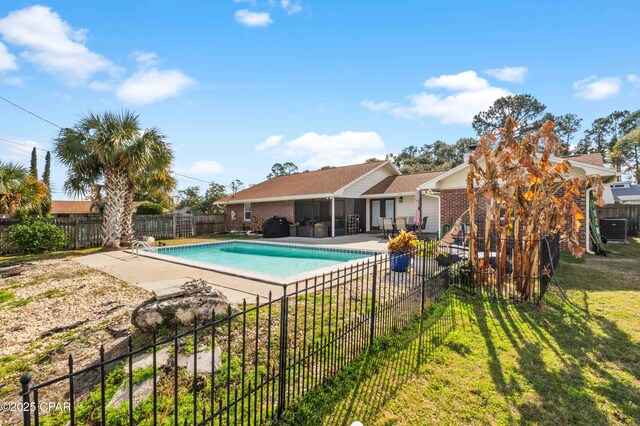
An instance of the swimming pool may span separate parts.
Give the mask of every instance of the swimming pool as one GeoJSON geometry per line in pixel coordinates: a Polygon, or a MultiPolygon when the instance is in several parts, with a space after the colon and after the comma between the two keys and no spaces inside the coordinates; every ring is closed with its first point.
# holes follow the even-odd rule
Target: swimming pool
{"type": "Polygon", "coordinates": [[[339,265],[343,267],[375,255],[374,251],[333,248],[277,243],[233,241],[207,243],[158,248],[154,250],[141,250],[139,254],[150,257],[205,269],[267,281],[284,284],[332,270],[339,265]]]}

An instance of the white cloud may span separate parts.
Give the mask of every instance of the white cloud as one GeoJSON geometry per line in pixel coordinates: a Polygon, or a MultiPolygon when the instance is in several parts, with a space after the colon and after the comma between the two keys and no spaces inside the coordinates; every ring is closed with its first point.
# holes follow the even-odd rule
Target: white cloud
{"type": "Polygon", "coordinates": [[[142,70],[137,72],[128,78],[117,88],[116,93],[117,97],[123,101],[135,104],[147,104],[155,102],[171,97],[176,96],[185,89],[195,84],[195,80],[178,70],[160,70],[154,68],[147,70],[142,70]]]}
{"type": "Polygon", "coordinates": [[[156,65],[159,58],[155,52],[137,51],[132,54],[133,58],[142,66],[146,67],[156,65]]]}
{"type": "Polygon", "coordinates": [[[17,62],[16,61],[15,56],[10,53],[4,44],[0,42],[0,72],[5,71],[14,70],[18,68],[17,62]]]}
{"type": "Polygon", "coordinates": [[[12,76],[14,77],[9,77],[2,79],[2,83],[6,85],[12,86],[19,87],[23,86],[25,81],[24,78],[16,76],[12,76]]]}
{"type": "Polygon", "coordinates": [[[435,117],[445,124],[462,124],[469,125],[475,115],[479,112],[487,109],[493,104],[495,100],[502,97],[511,95],[512,93],[505,89],[494,87],[490,87],[480,90],[459,92],[447,96],[423,92],[409,96],[411,103],[409,106],[397,107],[392,110],[395,115],[406,118],[435,117]]]}
{"type": "Polygon", "coordinates": [[[383,102],[375,102],[368,100],[364,100],[359,104],[363,107],[372,111],[377,111],[375,112],[388,110],[394,106],[394,104],[390,102],[385,101],[383,102]]]}
{"type": "Polygon", "coordinates": [[[282,8],[286,11],[288,15],[292,15],[297,13],[301,11],[302,7],[300,3],[294,2],[290,0],[281,0],[280,4],[282,8]]]}
{"type": "Polygon", "coordinates": [[[80,84],[96,73],[106,71],[114,74],[120,72],[119,68],[114,66],[112,62],[103,56],[88,49],[85,44],[87,31],[83,29],[74,29],[57,14],[47,7],[37,5],[9,13],[6,17],[0,20],[0,33],[7,42],[20,46],[25,49],[19,56],[38,65],[48,72],[60,77],[70,84],[80,84]]]}
{"type": "MultiPolygon", "coordinates": [[[[12,137],[7,137],[6,139],[18,143],[16,144],[4,143],[0,145],[0,158],[6,162],[16,162],[24,166],[28,166],[30,159],[33,146],[42,150],[43,146],[40,142],[12,137]]],[[[41,168],[42,165],[38,164],[41,168]]]]}
{"type": "Polygon", "coordinates": [[[621,84],[621,79],[614,77],[609,77],[597,78],[595,75],[573,83],[573,86],[576,91],[576,96],[586,100],[602,100],[611,97],[619,92],[621,84]]]}
{"type": "Polygon", "coordinates": [[[640,88],[640,76],[639,76],[635,74],[628,74],[627,77],[627,81],[637,88],[640,88]]]}
{"type": "Polygon", "coordinates": [[[479,77],[475,71],[470,70],[456,74],[448,75],[442,75],[438,77],[433,77],[428,79],[424,82],[424,86],[428,88],[440,88],[455,91],[464,91],[481,90],[489,87],[489,83],[483,78],[479,77]]]}
{"type": "Polygon", "coordinates": [[[479,77],[475,71],[471,70],[460,73],[429,78],[424,82],[424,86],[432,90],[412,94],[407,97],[409,101],[408,105],[397,105],[387,101],[377,103],[370,101],[362,101],[361,106],[374,111],[381,111],[388,110],[396,116],[410,119],[415,118],[433,117],[446,124],[459,124],[470,125],[474,115],[492,105],[495,100],[501,97],[512,95],[510,91],[503,88],[491,86],[486,79],[479,77]]]}
{"type": "Polygon", "coordinates": [[[179,173],[192,176],[208,176],[221,174],[224,172],[224,168],[221,164],[214,160],[200,160],[188,166],[184,167],[177,167],[176,170],[179,173]]]}
{"type": "Polygon", "coordinates": [[[521,83],[524,81],[526,73],[529,71],[526,67],[519,66],[521,67],[507,67],[491,69],[486,70],[485,72],[499,80],[504,81],[515,83],[521,83]]]}
{"type": "Polygon", "coordinates": [[[310,168],[319,168],[325,166],[337,166],[360,163],[371,157],[384,158],[386,151],[385,145],[381,137],[375,132],[364,132],[345,131],[332,135],[323,135],[313,132],[308,132],[297,138],[282,144],[282,148],[277,153],[278,157],[289,158],[295,161],[303,161],[299,165],[301,169],[310,168]]]}
{"type": "Polygon", "coordinates": [[[262,151],[278,146],[284,137],[284,135],[273,135],[267,138],[266,138],[264,142],[260,144],[256,145],[255,149],[259,151],[262,151]]]}
{"type": "Polygon", "coordinates": [[[93,81],[89,83],[88,87],[93,90],[98,91],[113,91],[116,85],[114,81],[110,80],[105,80],[107,81],[93,81]]]}
{"type": "Polygon", "coordinates": [[[244,25],[249,26],[265,26],[271,24],[273,21],[270,16],[270,12],[253,12],[246,9],[242,9],[235,12],[235,20],[244,25]]]}

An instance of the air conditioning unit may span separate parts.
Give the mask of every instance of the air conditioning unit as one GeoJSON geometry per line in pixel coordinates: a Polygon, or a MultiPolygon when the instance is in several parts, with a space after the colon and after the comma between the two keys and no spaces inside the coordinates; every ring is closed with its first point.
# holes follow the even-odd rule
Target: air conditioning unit
{"type": "Polygon", "coordinates": [[[609,241],[626,241],[627,233],[627,219],[619,218],[614,219],[600,219],[600,234],[604,237],[609,241]]]}

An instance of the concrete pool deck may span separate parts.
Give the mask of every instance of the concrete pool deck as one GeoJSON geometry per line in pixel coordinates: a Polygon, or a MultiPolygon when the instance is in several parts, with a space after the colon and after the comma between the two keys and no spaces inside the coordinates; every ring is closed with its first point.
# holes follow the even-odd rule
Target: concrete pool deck
{"type": "MultiPolygon", "coordinates": [[[[146,257],[138,256],[122,251],[100,252],[75,259],[82,264],[98,270],[128,283],[150,291],[176,286],[192,279],[203,279],[222,292],[234,303],[241,303],[244,298],[251,303],[258,295],[262,298],[267,298],[270,291],[275,299],[283,294],[283,286],[198,268],[146,257]]],[[[380,234],[358,234],[358,235],[319,239],[296,237],[285,237],[263,241],[302,244],[350,249],[383,251],[386,246],[386,239],[380,238],[380,234]]]]}

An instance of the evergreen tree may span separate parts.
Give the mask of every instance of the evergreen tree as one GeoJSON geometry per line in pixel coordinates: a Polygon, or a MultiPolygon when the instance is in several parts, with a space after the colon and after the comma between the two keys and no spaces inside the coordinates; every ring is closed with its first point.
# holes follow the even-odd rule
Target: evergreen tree
{"type": "Polygon", "coordinates": [[[36,180],[38,179],[37,160],[37,151],[35,147],[32,149],[31,156],[30,169],[29,176],[36,180]]]}
{"type": "Polygon", "coordinates": [[[45,162],[44,171],[42,177],[42,181],[47,189],[47,196],[43,200],[41,204],[41,214],[46,217],[50,213],[51,209],[51,194],[50,183],[51,155],[48,150],[45,158],[45,162]]]}

